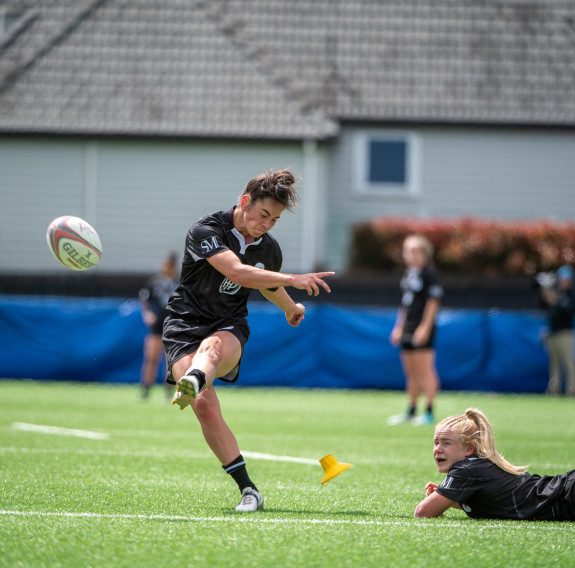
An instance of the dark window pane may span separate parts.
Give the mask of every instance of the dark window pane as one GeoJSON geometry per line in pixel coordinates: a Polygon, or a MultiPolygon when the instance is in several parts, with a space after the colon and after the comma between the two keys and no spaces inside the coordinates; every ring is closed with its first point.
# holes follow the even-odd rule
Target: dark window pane
{"type": "Polygon", "coordinates": [[[369,182],[374,183],[406,184],[406,172],[407,142],[403,141],[392,141],[370,140],[369,157],[369,182]]]}

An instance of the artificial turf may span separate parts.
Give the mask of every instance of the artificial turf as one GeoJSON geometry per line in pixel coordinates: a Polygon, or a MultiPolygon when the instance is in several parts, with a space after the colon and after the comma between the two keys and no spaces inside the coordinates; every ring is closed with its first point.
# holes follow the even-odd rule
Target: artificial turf
{"type": "MultiPolygon", "coordinates": [[[[387,426],[387,418],[405,409],[405,393],[384,391],[300,390],[218,387],[223,413],[246,455],[250,475],[266,499],[265,511],[240,515],[233,510],[239,499],[238,489],[208,449],[191,410],[169,405],[160,386],[143,402],[136,386],[0,380],[0,566],[142,567],[217,566],[377,567],[386,566],[571,566],[575,560],[575,523],[470,520],[462,511],[451,510],[439,519],[413,519],[413,510],[424,495],[425,482],[441,480],[432,459],[433,426],[387,426]],[[323,470],[317,460],[327,454],[354,466],[322,486],[323,470]]],[[[530,464],[529,471],[542,474],[560,473],[575,467],[575,412],[572,399],[534,395],[502,395],[467,392],[442,392],[437,399],[436,418],[462,413],[469,405],[481,408],[492,422],[498,448],[515,465],[530,464]]]]}

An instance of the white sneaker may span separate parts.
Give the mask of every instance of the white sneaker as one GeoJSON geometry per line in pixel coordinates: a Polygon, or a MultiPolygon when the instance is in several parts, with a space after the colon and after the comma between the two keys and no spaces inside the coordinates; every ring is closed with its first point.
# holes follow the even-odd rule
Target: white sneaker
{"type": "Polygon", "coordinates": [[[434,419],[432,414],[428,412],[426,412],[426,413],[422,415],[417,417],[413,420],[413,424],[417,426],[432,425],[434,424],[434,419]]]}
{"type": "Polygon", "coordinates": [[[262,495],[255,489],[250,487],[246,487],[242,492],[242,498],[235,510],[239,512],[254,512],[258,510],[263,510],[264,506],[264,499],[262,495]]]}
{"type": "Polygon", "coordinates": [[[398,415],[390,416],[387,422],[388,424],[393,426],[408,422],[412,422],[414,420],[414,416],[409,415],[406,411],[405,413],[398,415]]]}

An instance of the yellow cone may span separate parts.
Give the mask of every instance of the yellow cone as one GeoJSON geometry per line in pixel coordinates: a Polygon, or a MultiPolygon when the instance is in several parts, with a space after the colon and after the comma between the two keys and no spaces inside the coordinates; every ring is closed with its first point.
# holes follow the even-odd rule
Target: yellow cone
{"type": "Polygon", "coordinates": [[[351,467],[351,464],[345,463],[340,463],[335,459],[333,455],[329,454],[319,460],[324,470],[324,475],[321,484],[323,484],[332,479],[350,467],[351,467]]]}

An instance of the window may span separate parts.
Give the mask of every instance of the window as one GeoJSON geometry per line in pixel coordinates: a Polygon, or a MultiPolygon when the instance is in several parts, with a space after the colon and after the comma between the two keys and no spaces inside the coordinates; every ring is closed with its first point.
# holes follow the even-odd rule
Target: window
{"type": "Polygon", "coordinates": [[[358,134],[356,140],[355,162],[356,166],[356,185],[359,192],[372,194],[401,195],[408,195],[417,193],[419,189],[418,176],[419,154],[418,139],[414,134],[403,132],[370,132],[358,134]]]}

